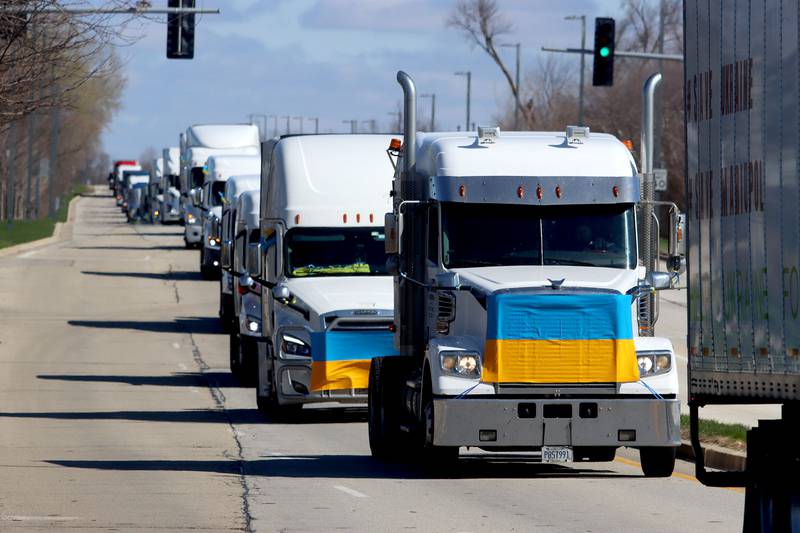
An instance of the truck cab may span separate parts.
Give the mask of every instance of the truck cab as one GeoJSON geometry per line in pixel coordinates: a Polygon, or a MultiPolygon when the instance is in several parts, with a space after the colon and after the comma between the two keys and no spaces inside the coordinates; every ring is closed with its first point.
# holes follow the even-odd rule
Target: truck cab
{"type": "Polygon", "coordinates": [[[184,239],[187,247],[202,247],[203,220],[201,206],[192,195],[200,193],[193,192],[201,189],[206,180],[208,158],[215,155],[259,155],[259,129],[253,124],[197,124],[189,127],[181,136],[181,190],[185,224],[184,239]]]}
{"type": "Polygon", "coordinates": [[[365,402],[370,361],[374,356],[395,354],[392,344],[392,281],[386,270],[382,214],[391,204],[389,194],[392,166],[384,151],[390,137],[383,135],[301,135],[283,137],[275,145],[269,158],[263,161],[260,217],[261,243],[248,245],[261,260],[248,262],[251,275],[262,287],[262,327],[266,350],[259,350],[257,394],[258,409],[275,413],[290,411],[310,402],[365,402]]]}
{"type": "Polygon", "coordinates": [[[115,197],[116,205],[122,208],[125,201],[125,172],[140,171],[141,167],[136,161],[119,161],[115,163],[114,172],[113,188],[115,197]]]}
{"type": "MultiPolygon", "coordinates": [[[[645,475],[670,476],[680,438],[678,379],[673,348],[668,339],[646,336],[651,323],[639,323],[639,299],[670,285],[670,274],[646,272],[638,257],[636,210],[641,198],[637,168],[630,151],[616,137],[570,126],[566,132],[500,132],[498,128],[480,128],[478,132],[415,133],[414,119],[407,121],[403,147],[396,140],[389,152],[400,156],[393,186],[394,210],[387,217],[387,246],[394,272],[396,345],[401,357],[373,359],[370,377],[369,431],[372,453],[380,458],[396,455],[410,439],[424,457],[457,458],[461,445],[491,450],[519,449],[539,452],[543,462],[611,461],[619,446],[639,447],[645,475]]],[[[414,93],[410,77],[397,75],[405,81],[407,113],[413,118],[408,92],[414,93]]]]}
{"type": "Polygon", "coordinates": [[[143,185],[146,190],[150,180],[149,173],[144,170],[139,169],[135,170],[123,170],[119,188],[121,200],[121,210],[130,216],[127,217],[131,220],[130,214],[131,202],[135,202],[134,209],[137,213],[135,215],[137,219],[141,217],[141,213],[138,213],[143,197],[142,191],[134,193],[133,190],[138,184],[138,190],[143,185]]]}
{"type": "Polygon", "coordinates": [[[226,181],[233,175],[251,175],[260,173],[260,156],[240,156],[226,155],[224,156],[210,156],[207,162],[207,170],[202,188],[201,201],[199,206],[202,219],[202,225],[200,267],[201,272],[206,279],[216,279],[220,277],[221,218],[225,198],[224,194],[226,181]]]}
{"type": "Polygon", "coordinates": [[[221,220],[221,260],[220,298],[219,309],[219,315],[224,327],[232,333],[236,333],[235,293],[234,280],[243,273],[247,270],[233,270],[233,253],[234,239],[238,233],[236,228],[237,218],[237,205],[239,197],[246,191],[256,190],[260,189],[260,173],[255,175],[233,176],[226,182],[221,220]]]}
{"type": "Polygon", "coordinates": [[[150,181],[148,191],[148,211],[147,215],[150,222],[153,223],[160,221],[161,212],[160,207],[164,198],[162,193],[163,169],[163,157],[153,158],[152,167],[153,171],[150,177],[150,181]]]}
{"type": "Polygon", "coordinates": [[[257,375],[257,360],[259,341],[262,331],[261,285],[247,274],[249,267],[248,260],[256,261],[258,257],[246,252],[252,244],[256,249],[261,239],[259,223],[260,195],[260,187],[248,190],[239,195],[236,201],[234,225],[234,238],[231,252],[233,257],[233,271],[237,274],[234,278],[234,328],[231,332],[230,343],[230,371],[246,384],[255,384],[257,375]]]}
{"type": "Polygon", "coordinates": [[[171,148],[164,148],[162,157],[163,163],[163,169],[160,188],[162,192],[159,207],[160,212],[159,217],[162,225],[181,221],[180,189],[180,149],[176,147],[171,148]]]}

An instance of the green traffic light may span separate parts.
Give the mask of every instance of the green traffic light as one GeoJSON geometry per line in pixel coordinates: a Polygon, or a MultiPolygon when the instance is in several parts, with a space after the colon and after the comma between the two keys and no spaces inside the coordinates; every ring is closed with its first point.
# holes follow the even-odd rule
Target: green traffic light
{"type": "Polygon", "coordinates": [[[599,55],[604,58],[609,56],[610,54],[610,48],[608,47],[601,47],[599,51],[599,55]]]}

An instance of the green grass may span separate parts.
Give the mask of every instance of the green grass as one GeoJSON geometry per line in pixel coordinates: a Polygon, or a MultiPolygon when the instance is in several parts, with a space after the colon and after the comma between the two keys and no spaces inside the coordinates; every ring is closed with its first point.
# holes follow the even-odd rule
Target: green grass
{"type": "Polygon", "coordinates": [[[52,236],[56,222],[65,222],[68,214],[68,206],[72,198],[87,191],[88,187],[84,185],[77,185],[72,190],[62,201],[54,219],[45,218],[37,220],[23,221],[15,221],[9,229],[8,221],[0,221],[0,249],[52,236]]]}
{"type": "MultiPolygon", "coordinates": [[[[738,424],[727,424],[711,420],[699,419],[699,432],[702,440],[729,440],[738,442],[743,444],[746,443],[746,435],[749,428],[746,426],[738,424]]],[[[689,429],[689,415],[681,415],[681,427],[682,433],[688,433],[689,429]]]]}

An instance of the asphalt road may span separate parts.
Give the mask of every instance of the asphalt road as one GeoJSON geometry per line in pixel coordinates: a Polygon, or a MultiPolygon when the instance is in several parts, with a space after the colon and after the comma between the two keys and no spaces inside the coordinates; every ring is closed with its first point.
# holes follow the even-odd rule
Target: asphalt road
{"type": "Polygon", "coordinates": [[[217,284],[200,280],[197,251],[184,250],[179,226],[127,225],[109,197],[89,197],[79,200],[76,220],[61,242],[0,261],[0,531],[228,531],[411,531],[702,532],[741,531],[742,491],[704,487],[691,477],[692,465],[680,462],[675,476],[667,479],[643,479],[635,450],[622,451],[615,462],[564,466],[541,465],[518,455],[490,455],[469,451],[452,473],[432,475],[408,466],[378,464],[369,457],[364,409],[311,408],[293,423],[273,423],[257,414],[253,389],[240,387],[227,371],[228,338],[217,327],[217,284]]]}

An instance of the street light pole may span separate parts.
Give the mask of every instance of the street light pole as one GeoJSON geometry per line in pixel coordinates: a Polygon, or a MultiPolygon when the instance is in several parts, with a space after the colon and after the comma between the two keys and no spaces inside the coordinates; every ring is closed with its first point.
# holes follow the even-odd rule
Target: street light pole
{"type": "Polygon", "coordinates": [[[515,81],[516,90],[515,95],[514,129],[519,131],[520,94],[520,55],[521,43],[516,43],[510,44],[501,44],[500,47],[512,47],[516,49],[516,58],[515,81]]]}
{"type": "Polygon", "coordinates": [[[347,124],[349,124],[351,129],[351,134],[353,134],[357,133],[357,130],[358,120],[343,120],[342,123],[347,124]]]}
{"type": "Polygon", "coordinates": [[[315,125],[315,134],[318,134],[319,132],[319,119],[318,117],[315,117],[311,118],[307,118],[307,120],[314,121],[315,125]]]}
{"type": "Polygon", "coordinates": [[[420,98],[431,98],[431,109],[430,130],[431,132],[435,131],[435,123],[436,101],[436,93],[427,93],[425,94],[420,94],[420,98]]]}
{"type": "Polygon", "coordinates": [[[286,120],[286,133],[287,135],[290,134],[290,122],[291,118],[290,116],[286,116],[282,118],[285,118],[286,120]]]}
{"type": "MultiPolygon", "coordinates": [[[[579,83],[579,113],[578,122],[580,126],[584,126],[584,88],[585,54],[581,54],[580,80],[579,83]]],[[[565,20],[581,20],[581,48],[583,51],[586,47],[585,43],[586,37],[586,15],[565,16],[565,20]]]]}
{"type": "Polygon", "coordinates": [[[462,76],[466,77],[467,84],[466,107],[466,120],[465,131],[470,131],[470,118],[471,96],[471,71],[460,71],[455,73],[455,75],[462,76]]]}

